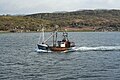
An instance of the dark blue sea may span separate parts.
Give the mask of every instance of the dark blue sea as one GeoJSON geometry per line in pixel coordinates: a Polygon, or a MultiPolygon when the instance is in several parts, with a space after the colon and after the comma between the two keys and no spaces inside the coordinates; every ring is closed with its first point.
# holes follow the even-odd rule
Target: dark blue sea
{"type": "MultiPolygon", "coordinates": [[[[69,39],[75,42],[76,44],[75,51],[73,52],[69,52],[65,53],[63,52],[39,53],[34,50],[38,47],[36,45],[38,42],[40,33],[0,33],[0,80],[120,80],[120,33],[118,32],[69,32],[69,39]]],[[[50,33],[48,31],[46,34],[45,32],[46,38],[48,37],[50,33]]]]}

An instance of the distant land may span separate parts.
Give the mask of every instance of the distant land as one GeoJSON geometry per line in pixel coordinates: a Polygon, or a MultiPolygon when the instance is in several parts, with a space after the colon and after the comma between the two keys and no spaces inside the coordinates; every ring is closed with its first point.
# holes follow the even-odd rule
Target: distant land
{"type": "Polygon", "coordinates": [[[84,10],[69,12],[64,11],[62,12],[56,11],[58,12],[50,13],[40,13],[25,15],[1,15],[0,18],[0,30],[1,32],[5,31],[12,32],[28,32],[32,31],[39,32],[43,26],[45,27],[46,31],[51,31],[54,27],[55,25],[59,25],[59,31],[66,29],[69,31],[95,31],[104,32],[109,31],[107,32],[116,31],[120,31],[120,10],[110,10],[100,9],[98,10],[84,10]]]}

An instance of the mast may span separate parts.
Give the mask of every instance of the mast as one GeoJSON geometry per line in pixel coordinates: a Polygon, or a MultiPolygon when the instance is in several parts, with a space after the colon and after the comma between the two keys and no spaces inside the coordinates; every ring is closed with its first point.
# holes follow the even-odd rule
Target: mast
{"type": "MultiPolygon", "coordinates": [[[[53,46],[55,46],[54,41],[54,35],[53,36],[53,46]]],[[[54,31],[53,33],[54,34],[54,31]]]]}
{"type": "Polygon", "coordinates": [[[53,46],[56,46],[57,40],[57,31],[53,32],[54,36],[53,34],[53,46]]]}
{"type": "Polygon", "coordinates": [[[53,31],[53,34],[56,34],[54,35],[53,36],[53,46],[56,46],[57,40],[57,29],[60,27],[57,25],[55,25],[55,27],[53,31]]]}
{"type": "Polygon", "coordinates": [[[41,31],[42,31],[42,35],[40,32],[40,34],[38,43],[39,45],[42,39],[42,43],[44,43],[44,26],[41,31]]]}
{"type": "Polygon", "coordinates": [[[39,39],[38,44],[40,44],[41,37],[41,33],[39,36],[39,39]]]}
{"type": "Polygon", "coordinates": [[[42,43],[44,43],[44,26],[42,29],[42,43]]]}
{"type": "Polygon", "coordinates": [[[56,35],[55,44],[56,46],[57,40],[57,32],[56,30],[56,35]]]}

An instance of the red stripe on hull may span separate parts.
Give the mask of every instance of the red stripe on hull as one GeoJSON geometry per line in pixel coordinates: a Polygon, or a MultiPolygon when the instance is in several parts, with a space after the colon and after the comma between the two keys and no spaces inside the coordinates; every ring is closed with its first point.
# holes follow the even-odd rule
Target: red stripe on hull
{"type": "Polygon", "coordinates": [[[60,47],[49,47],[51,51],[65,51],[69,49],[70,48],[60,47]]]}

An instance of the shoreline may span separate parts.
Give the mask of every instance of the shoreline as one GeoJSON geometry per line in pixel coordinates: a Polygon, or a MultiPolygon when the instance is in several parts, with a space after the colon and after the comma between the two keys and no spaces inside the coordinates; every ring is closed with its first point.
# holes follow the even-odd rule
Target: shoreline
{"type": "Polygon", "coordinates": [[[10,33],[12,32],[6,31],[0,31],[0,33],[10,33]]]}
{"type": "MultiPolygon", "coordinates": [[[[120,31],[98,31],[86,30],[67,30],[67,32],[120,32],[120,31]]],[[[38,33],[43,31],[35,31],[23,32],[16,32],[4,31],[0,31],[0,33],[38,33]]],[[[63,30],[59,31],[57,32],[63,32],[63,30]]],[[[44,31],[47,32],[53,32],[51,31],[44,31]]]]}

